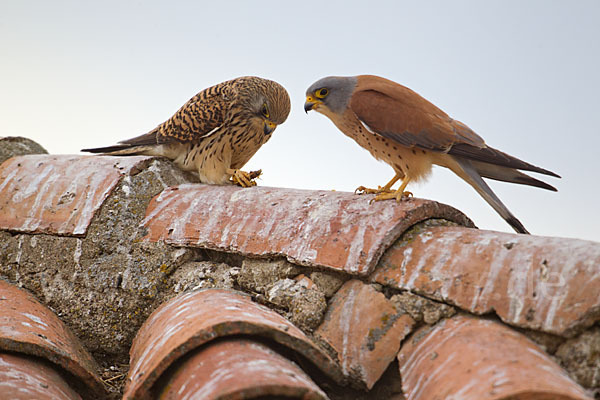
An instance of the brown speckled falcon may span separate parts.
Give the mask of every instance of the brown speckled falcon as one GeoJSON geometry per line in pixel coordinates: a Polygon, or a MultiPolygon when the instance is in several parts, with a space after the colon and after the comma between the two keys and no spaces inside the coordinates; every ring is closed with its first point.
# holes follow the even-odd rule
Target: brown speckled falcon
{"type": "Polygon", "coordinates": [[[164,156],[174,161],[177,166],[184,170],[197,171],[201,182],[212,184],[225,184],[231,181],[245,187],[254,185],[253,176],[240,170],[269,138],[277,126],[285,121],[290,111],[290,100],[287,91],[276,82],[261,77],[241,77],[212,86],[198,93],[185,104],[169,119],[146,134],[123,141],[114,146],[86,149],[81,151],[111,155],[141,155],[164,156]]]}
{"type": "Polygon", "coordinates": [[[383,187],[376,189],[358,188],[357,192],[377,194],[375,201],[395,198],[397,201],[412,194],[404,191],[409,182],[426,178],[434,164],[448,168],[468,183],[519,233],[529,233],[493,192],[482,178],[487,178],[514,183],[529,185],[555,191],[554,187],[517,170],[525,170],[558,177],[555,173],[532,165],[486,145],[484,140],[463,123],[453,119],[434,105],[410,89],[387,79],[370,75],[352,77],[326,77],[311,85],[306,93],[305,111],[314,110],[327,116],[344,133],[370,152],[375,158],[389,164],[395,171],[395,177],[383,187]],[[402,182],[398,190],[394,191],[390,188],[401,178],[402,182]]]}

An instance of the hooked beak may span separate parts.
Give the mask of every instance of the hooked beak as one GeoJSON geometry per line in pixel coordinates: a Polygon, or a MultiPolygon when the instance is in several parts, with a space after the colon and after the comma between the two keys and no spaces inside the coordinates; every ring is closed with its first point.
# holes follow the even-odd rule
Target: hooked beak
{"type": "Polygon", "coordinates": [[[320,104],[322,104],[322,101],[316,99],[309,95],[308,95],[304,104],[304,107],[305,113],[308,113],[308,111],[312,110],[317,106],[320,104]]]}
{"type": "Polygon", "coordinates": [[[264,134],[267,135],[271,134],[275,129],[277,126],[276,124],[270,121],[265,121],[264,126],[264,134]]]}

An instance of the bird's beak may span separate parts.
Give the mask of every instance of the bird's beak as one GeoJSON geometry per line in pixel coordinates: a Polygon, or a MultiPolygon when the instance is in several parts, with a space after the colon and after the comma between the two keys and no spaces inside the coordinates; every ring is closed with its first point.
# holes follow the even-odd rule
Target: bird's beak
{"type": "Polygon", "coordinates": [[[276,124],[271,121],[265,121],[264,126],[264,134],[267,135],[271,134],[274,131],[277,126],[276,124]]]}
{"type": "Polygon", "coordinates": [[[304,104],[304,109],[307,114],[308,112],[308,111],[312,110],[317,106],[323,102],[319,100],[309,95],[308,95],[304,104]]]}

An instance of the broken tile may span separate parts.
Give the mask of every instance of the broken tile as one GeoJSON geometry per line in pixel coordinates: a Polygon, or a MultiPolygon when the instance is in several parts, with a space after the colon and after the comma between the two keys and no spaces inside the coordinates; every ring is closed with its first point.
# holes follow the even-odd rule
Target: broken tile
{"type": "Polygon", "coordinates": [[[397,355],[401,342],[405,336],[409,334],[414,324],[413,319],[407,314],[397,311],[389,300],[381,293],[376,291],[372,286],[357,280],[351,280],[344,284],[333,297],[331,301],[323,322],[315,332],[315,336],[321,339],[337,352],[338,361],[345,375],[349,376],[357,385],[371,389],[397,355]]]}

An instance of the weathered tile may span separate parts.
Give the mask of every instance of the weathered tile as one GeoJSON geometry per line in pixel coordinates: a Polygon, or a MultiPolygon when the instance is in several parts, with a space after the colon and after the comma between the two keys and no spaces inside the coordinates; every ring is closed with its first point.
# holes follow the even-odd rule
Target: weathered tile
{"type": "Polygon", "coordinates": [[[82,382],[84,386],[97,395],[107,394],[100,379],[96,374],[98,367],[91,356],[86,352],[77,339],[54,313],[39,303],[33,296],[21,289],[4,281],[0,280],[0,350],[31,355],[40,357],[60,366],[82,382]]]}
{"type": "Polygon", "coordinates": [[[2,399],[19,400],[27,400],[31,399],[42,400],[80,400],[81,396],[74,391],[60,374],[45,363],[36,358],[0,352],[0,394],[2,399]]]}
{"type": "Polygon", "coordinates": [[[397,355],[402,340],[411,330],[414,324],[413,319],[407,314],[399,313],[392,304],[382,293],[376,291],[372,286],[357,280],[353,280],[344,284],[333,297],[323,322],[314,335],[324,341],[337,352],[338,360],[344,373],[360,386],[371,389],[397,355]]]}
{"type": "Polygon", "coordinates": [[[511,234],[454,227],[433,227],[426,230],[409,241],[396,243],[382,256],[379,266],[371,278],[376,282],[401,289],[409,290],[452,304],[476,314],[485,314],[493,311],[505,322],[514,325],[560,335],[568,336],[598,320],[597,311],[600,307],[600,244],[583,240],[511,234]]]}
{"type": "Polygon", "coordinates": [[[443,218],[467,225],[473,224],[462,213],[448,206],[434,202],[415,198],[400,203],[388,202],[369,203],[373,196],[360,196],[349,193],[329,191],[314,191],[261,187],[246,188],[187,184],[170,188],[155,197],[149,205],[144,223],[148,230],[147,240],[154,241],[163,240],[170,244],[201,247],[256,256],[268,256],[281,255],[300,265],[327,267],[361,275],[371,271],[385,249],[399,237],[405,229],[418,222],[430,218],[443,218]]]}
{"type": "Polygon", "coordinates": [[[194,398],[206,400],[260,398],[273,396],[278,398],[312,400],[325,400],[327,396],[296,364],[262,344],[245,339],[230,339],[232,340],[219,341],[202,348],[179,365],[164,385],[158,399],[163,400],[170,400],[194,398]]]}
{"type": "Polygon", "coordinates": [[[398,356],[404,391],[408,400],[452,399],[471,400],[488,400],[510,399],[519,400],[542,399],[591,399],[550,357],[524,336],[497,322],[465,316],[455,316],[436,325],[433,329],[429,328],[417,332],[404,343],[398,356]]]}
{"type": "Polygon", "coordinates": [[[339,382],[343,380],[339,368],[327,354],[313,343],[303,332],[277,313],[254,302],[247,296],[235,291],[219,289],[206,289],[181,295],[160,306],[148,319],[139,331],[133,343],[130,353],[130,367],[124,399],[140,399],[147,398],[150,389],[164,371],[178,358],[200,346],[217,338],[235,335],[247,335],[260,336],[275,342],[301,354],[333,379],[339,382]]]}
{"type": "Polygon", "coordinates": [[[141,163],[151,158],[138,156],[128,157],[108,157],[65,155],[27,155],[11,158],[0,165],[0,229],[22,232],[37,233],[44,233],[79,236],[84,235],[95,213],[117,184],[122,175],[130,174],[141,163]]]}

